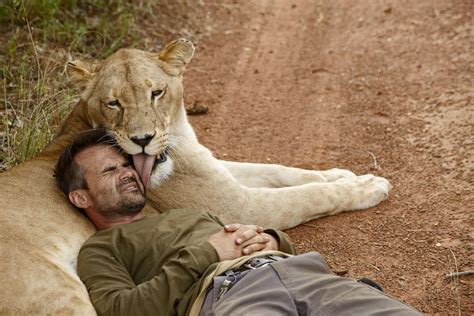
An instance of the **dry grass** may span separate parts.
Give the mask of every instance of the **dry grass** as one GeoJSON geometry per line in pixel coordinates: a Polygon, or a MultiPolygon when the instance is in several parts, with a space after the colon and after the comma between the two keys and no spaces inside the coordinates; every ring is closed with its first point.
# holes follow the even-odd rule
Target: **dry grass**
{"type": "Polygon", "coordinates": [[[1,60],[0,137],[1,148],[0,155],[0,170],[6,170],[21,162],[33,158],[52,138],[59,123],[69,110],[74,96],[74,91],[65,84],[64,65],[72,52],[78,52],[81,57],[103,57],[118,47],[122,43],[134,43],[139,34],[133,33],[132,22],[124,7],[117,5],[116,9],[125,13],[112,24],[113,16],[102,20],[106,1],[83,2],[82,7],[78,7],[74,1],[48,0],[50,1],[8,1],[0,3],[0,18],[3,36],[0,37],[2,43],[1,60]],[[86,16],[99,19],[101,23],[92,23],[88,19],[84,20],[79,16],[86,16]],[[86,54],[87,50],[95,54],[86,54]]]}
{"type": "Polygon", "coordinates": [[[3,97],[1,101],[2,117],[1,123],[2,131],[1,137],[2,149],[0,153],[0,169],[7,169],[21,162],[33,158],[51,139],[58,123],[68,110],[72,97],[68,90],[63,88],[55,77],[59,73],[61,68],[56,59],[50,58],[43,58],[38,51],[28,18],[25,17],[25,27],[27,32],[26,41],[21,50],[22,58],[16,59],[17,47],[10,47],[8,62],[2,69],[2,85],[3,97]]]}
{"type": "Polygon", "coordinates": [[[149,50],[155,50],[171,39],[181,35],[196,41],[199,20],[208,14],[204,3],[184,0],[177,1],[125,0],[114,1],[106,0],[40,0],[36,1],[18,0],[7,0],[0,3],[0,171],[6,170],[21,162],[32,158],[51,140],[61,120],[68,112],[75,97],[75,92],[67,83],[64,71],[65,62],[70,58],[91,59],[103,59],[121,47],[133,47],[149,50]]]}

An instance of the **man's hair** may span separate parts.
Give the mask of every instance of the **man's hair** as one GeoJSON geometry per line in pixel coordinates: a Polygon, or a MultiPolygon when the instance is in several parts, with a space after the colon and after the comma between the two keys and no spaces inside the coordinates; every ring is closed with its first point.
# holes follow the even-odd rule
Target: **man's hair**
{"type": "Polygon", "coordinates": [[[61,191],[68,197],[70,192],[81,189],[88,189],[87,183],[84,177],[85,169],[75,161],[75,157],[81,152],[90,147],[102,144],[114,147],[119,148],[114,138],[104,129],[98,129],[96,130],[90,130],[85,132],[81,132],[74,141],[73,143],[69,144],[61,155],[55,168],[54,175],[61,191]]]}

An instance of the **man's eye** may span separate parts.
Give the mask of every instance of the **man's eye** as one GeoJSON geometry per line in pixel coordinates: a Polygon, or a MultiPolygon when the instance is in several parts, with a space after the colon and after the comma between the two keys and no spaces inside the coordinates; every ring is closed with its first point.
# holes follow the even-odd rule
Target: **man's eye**
{"type": "Polygon", "coordinates": [[[165,90],[162,90],[158,89],[153,91],[152,91],[151,95],[152,99],[153,100],[161,98],[164,94],[165,90]]]}
{"type": "Polygon", "coordinates": [[[111,101],[107,103],[107,107],[111,108],[112,109],[120,109],[121,106],[119,101],[118,100],[115,100],[111,101]]]}
{"type": "Polygon", "coordinates": [[[105,175],[106,175],[116,171],[117,170],[116,167],[111,167],[106,169],[101,173],[105,175]]]}

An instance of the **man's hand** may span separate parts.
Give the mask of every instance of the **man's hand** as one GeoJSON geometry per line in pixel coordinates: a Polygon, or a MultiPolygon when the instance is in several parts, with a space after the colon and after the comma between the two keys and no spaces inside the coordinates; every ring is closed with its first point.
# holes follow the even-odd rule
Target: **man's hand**
{"type": "Polygon", "coordinates": [[[279,243],[275,237],[271,235],[266,233],[263,233],[261,234],[269,239],[269,242],[264,245],[266,246],[262,249],[260,250],[278,250],[279,248],[279,243]]]}
{"type": "MultiPolygon", "coordinates": [[[[244,244],[243,254],[246,255],[250,254],[256,251],[269,250],[279,250],[279,244],[276,238],[269,234],[263,232],[263,228],[257,225],[259,235],[247,240],[247,242],[243,243],[243,236],[237,238],[236,241],[237,244],[244,244]],[[260,247],[263,243],[263,248],[260,247]]],[[[237,232],[244,227],[249,227],[249,225],[235,224],[225,225],[223,229],[227,232],[237,232]]],[[[250,225],[251,228],[256,226],[250,225]]]]}
{"type": "Polygon", "coordinates": [[[262,227],[254,225],[249,225],[233,224],[231,225],[226,225],[223,230],[222,230],[217,233],[210,236],[209,241],[216,250],[221,261],[224,260],[234,259],[242,256],[251,254],[256,251],[264,250],[269,250],[274,245],[269,245],[270,241],[277,243],[272,236],[264,233],[262,227]]]}

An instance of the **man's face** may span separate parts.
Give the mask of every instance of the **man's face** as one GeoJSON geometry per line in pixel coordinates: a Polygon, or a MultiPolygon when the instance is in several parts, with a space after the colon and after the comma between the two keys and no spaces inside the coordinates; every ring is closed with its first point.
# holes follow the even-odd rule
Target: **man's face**
{"type": "Polygon", "coordinates": [[[78,154],[75,158],[76,162],[85,170],[84,177],[88,186],[88,193],[92,201],[94,210],[104,216],[111,218],[123,216],[130,216],[139,213],[144,207],[146,200],[144,192],[144,188],[137,173],[127,159],[114,148],[106,145],[96,145],[86,149],[78,154]]]}

